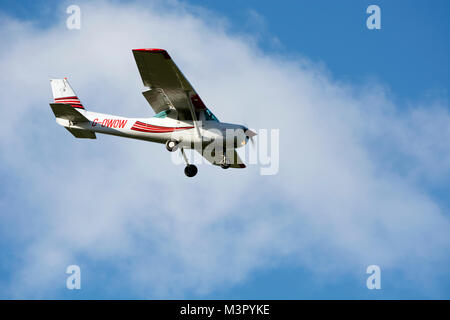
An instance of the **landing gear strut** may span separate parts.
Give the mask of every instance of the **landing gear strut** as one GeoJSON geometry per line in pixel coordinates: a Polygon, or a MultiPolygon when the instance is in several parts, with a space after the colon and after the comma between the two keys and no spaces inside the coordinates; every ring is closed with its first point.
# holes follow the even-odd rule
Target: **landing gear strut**
{"type": "Polygon", "coordinates": [[[184,159],[187,165],[186,166],[184,171],[186,176],[189,177],[193,177],[197,174],[198,170],[196,166],[192,164],[189,164],[188,160],[184,152],[184,149],[181,147],[180,149],[184,159]]]}
{"type": "Polygon", "coordinates": [[[220,167],[223,169],[227,169],[231,167],[231,163],[228,162],[226,157],[224,154],[222,162],[220,163],[220,167]]]}
{"type": "Polygon", "coordinates": [[[230,168],[231,164],[227,163],[224,163],[220,164],[220,166],[222,169],[226,169],[230,168]]]}

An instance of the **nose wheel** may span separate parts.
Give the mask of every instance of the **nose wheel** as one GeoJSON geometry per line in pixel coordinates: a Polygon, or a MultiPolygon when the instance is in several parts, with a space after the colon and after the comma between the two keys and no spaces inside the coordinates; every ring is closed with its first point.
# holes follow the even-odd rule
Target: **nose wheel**
{"type": "Polygon", "coordinates": [[[181,146],[180,150],[186,163],[186,166],[184,172],[187,177],[193,177],[197,174],[198,170],[196,166],[192,164],[189,164],[188,160],[184,152],[184,150],[181,146]]]}

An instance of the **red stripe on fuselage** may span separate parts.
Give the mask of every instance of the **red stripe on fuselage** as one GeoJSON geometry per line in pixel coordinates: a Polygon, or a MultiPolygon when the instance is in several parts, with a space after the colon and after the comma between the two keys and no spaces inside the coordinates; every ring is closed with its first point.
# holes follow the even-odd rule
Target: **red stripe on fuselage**
{"type": "Polygon", "coordinates": [[[179,130],[184,130],[194,128],[193,126],[185,127],[167,127],[159,126],[148,124],[138,121],[137,120],[133,126],[132,126],[131,130],[134,130],[142,132],[146,132],[163,133],[171,132],[179,130]]]}

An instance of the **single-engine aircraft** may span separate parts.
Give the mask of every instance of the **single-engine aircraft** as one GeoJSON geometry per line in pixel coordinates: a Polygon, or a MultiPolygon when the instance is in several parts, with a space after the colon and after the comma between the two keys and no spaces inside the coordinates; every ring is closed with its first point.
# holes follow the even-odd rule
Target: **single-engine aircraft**
{"type": "Polygon", "coordinates": [[[165,144],[168,151],[173,152],[179,149],[186,163],[185,172],[186,176],[191,177],[197,175],[197,168],[194,164],[190,164],[183,149],[195,149],[210,162],[223,168],[246,168],[235,149],[246,145],[250,138],[251,142],[256,133],[250,130],[246,126],[220,122],[208,108],[165,50],[161,49],[133,49],[133,54],[144,85],[150,89],[142,93],[156,114],[151,118],[130,118],[87,111],[69,84],[67,78],[50,80],[54,101],[50,104],[58,124],[64,127],[77,138],[96,139],[96,133],[101,133],[165,144]]]}

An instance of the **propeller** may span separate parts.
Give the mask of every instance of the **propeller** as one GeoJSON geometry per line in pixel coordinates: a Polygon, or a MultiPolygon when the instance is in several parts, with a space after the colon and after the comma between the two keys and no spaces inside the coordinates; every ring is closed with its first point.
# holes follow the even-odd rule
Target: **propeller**
{"type": "Polygon", "coordinates": [[[250,140],[253,146],[254,144],[254,140],[253,138],[258,134],[256,133],[255,132],[251,130],[246,127],[245,126],[244,133],[250,140]]]}

